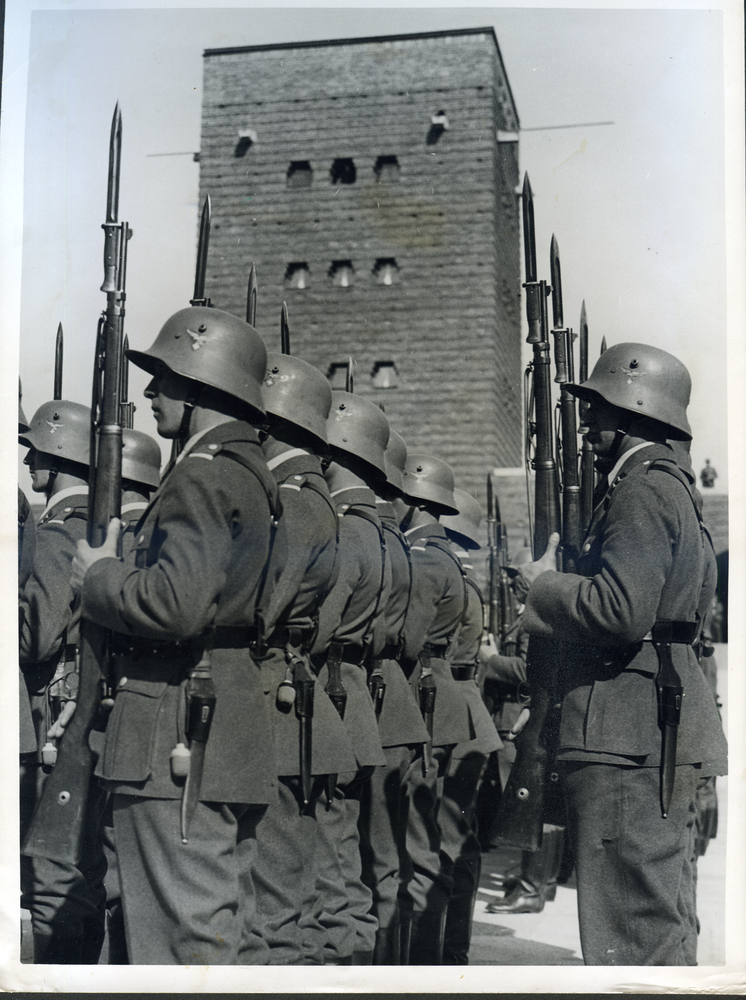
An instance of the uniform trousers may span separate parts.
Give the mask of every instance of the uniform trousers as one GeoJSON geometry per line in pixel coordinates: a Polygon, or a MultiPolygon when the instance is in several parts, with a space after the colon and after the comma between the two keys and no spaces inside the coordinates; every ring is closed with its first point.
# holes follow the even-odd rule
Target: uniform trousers
{"type": "Polygon", "coordinates": [[[319,941],[320,926],[315,928],[316,934],[309,934],[310,927],[307,919],[305,933],[301,921],[302,915],[312,912],[316,896],[317,810],[324,810],[324,804],[318,801],[324,787],[324,778],[315,779],[308,808],[303,809],[300,777],[279,777],[278,782],[278,801],[269,805],[257,828],[257,848],[253,860],[253,887],[256,894],[257,917],[269,951],[269,965],[323,964],[323,956],[310,945],[319,941]]]}
{"type": "Polygon", "coordinates": [[[694,846],[695,796],[699,770],[690,764],[677,767],[673,798],[667,820],[660,815],[658,767],[633,767],[566,761],[561,767],[567,807],[568,830],[576,865],[580,935],[585,965],[696,965],[697,928],[696,923],[694,846]]]}
{"type": "Polygon", "coordinates": [[[256,848],[256,828],[267,806],[199,802],[189,827],[188,843],[182,844],[180,821],[180,800],[141,797],[115,793],[112,797],[112,813],[128,953],[131,964],[235,965],[241,952],[243,964],[268,964],[270,953],[257,928],[255,900],[250,884],[251,860],[256,848]]]}
{"type": "Polygon", "coordinates": [[[405,786],[407,802],[407,830],[406,834],[407,866],[401,872],[399,900],[401,917],[404,927],[412,927],[408,959],[410,965],[442,964],[442,945],[445,916],[453,885],[452,877],[441,865],[441,832],[438,818],[444,782],[454,745],[442,746],[427,746],[424,757],[418,753],[407,771],[405,786]],[[429,767],[423,765],[429,760],[429,767]]]}
{"type": "Polygon", "coordinates": [[[448,905],[444,937],[444,964],[467,964],[471,934],[473,910],[481,873],[481,849],[477,831],[476,812],[478,791],[487,763],[487,754],[475,752],[463,757],[452,757],[445,775],[442,800],[438,816],[441,833],[441,864],[452,879],[453,885],[448,905]]]}
{"type": "Polygon", "coordinates": [[[315,869],[316,877],[315,889],[316,901],[312,911],[302,918],[304,949],[312,954],[323,956],[325,962],[331,964],[350,959],[355,952],[370,952],[374,950],[377,921],[372,911],[372,892],[363,882],[358,825],[362,788],[370,775],[370,768],[362,768],[357,772],[339,775],[331,802],[321,802],[317,808],[317,849],[315,869]]]}
{"type": "Polygon", "coordinates": [[[402,859],[406,853],[406,834],[408,799],[405,790],[406,773],[417,755],[417,746],[401,745],[383,748],[387,764],[375,769],[361,790],[359,831],[362,866],[362,879],[372,892],[372,911],[378,920],[378,945],[376,951],[381,959],[380,964],[398,964],[399,912],[398,897],[402,859]]]}

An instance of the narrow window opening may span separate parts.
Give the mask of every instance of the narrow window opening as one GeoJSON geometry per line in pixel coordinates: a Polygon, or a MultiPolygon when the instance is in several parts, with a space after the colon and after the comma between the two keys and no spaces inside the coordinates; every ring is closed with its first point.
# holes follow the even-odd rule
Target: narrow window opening
{"type": "Polygon", "coordinates": [[[342,362],[331,362],[328,368],[326,375],[331,385],[332,389],[346,389],[347,381],[348,361],[342,362]]]}
{"type": "Polygon", "coordinates": [[[377,389],[392,389],[397,387],[398,381],[398,371],[395,362],[391,360],[381,360],[375,362],[371,374],[372,386],[377,389]]]}
{"type": "Polygon", "coordinates": [[[290,262],[287,267],[284,278],[284,283],[286,288],[305,289],[309,285],[309,269],[306,262],[290,262]]]}
{"type": "Polygon", "coordinates": [[[399,268],[394,258],[379,258],[376,262],[373,269],[373,273],[378,284],[387,285],[391,285],[398,282],[399,278],[399,268]]]}
{"type": "Polygon", "coordinates": [[[290,163],[287,172],[287,188],[309,188],[312,184],[313,176],[313,172],[309,161],[294,161],[290,163]]]}
{"type": "Polygon", "coordinates": [[[331,179],[332,184],[343,184],[350,185],[355,183],[356,179],[356,170],[354,160],[350,158],[338,158],[333,161],[330,171],[331,179]]]}
{"type": "Polygon", "coordinates": [[[400,166],[396,155],[382,155],[377,158],[374,168],[377,183],[388,182],[397,182],[400,178],[400,166]]]}
{"type": "Polygon", "coordinates": [[[334,285],[340,287],[348,287],[352,285],[354,281],[355,270],[350,260],[340,260],[332,262],[328,273],[334,285]]]}
{"type": "Polygon", "coordinates": [[[431,122],[426,141],[428,145],[433,145],[437,143],[445,131],[449,130],[450,127],[448,119],[444,109],[441,109],[435,114],[431,116],[431,122]]]}

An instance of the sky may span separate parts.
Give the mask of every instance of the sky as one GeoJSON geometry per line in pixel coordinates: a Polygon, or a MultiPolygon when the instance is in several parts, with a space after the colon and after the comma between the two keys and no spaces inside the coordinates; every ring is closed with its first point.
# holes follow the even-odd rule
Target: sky
{"type": "MultiPolygon", "coordinates": [[[[582,299],[586,299],[592,359],[602,342],[646,341],[678,354],[695,381],[689,418],[694,429],[693,460],[698,470],[708,457],[719,471],[718,488],[728,486],[726,359],[725,211],[722,16],[719,10],[391,9],[78,10],[74,2],[61,10],[34,10],[31,16],[23,206],[20,330],[20,365],[27,416],[51,396],[54,340],[59,321],[65,329],[64,397],[88,403],[95,322],[105,302],[100,287],[109,126],[117,100],[124,120],[120,212],[135,232],[129,248],[127,332],[132,346],[147,347],[166,318],[190,298],[196,247],[199,167],[190,154],[199,150],[203,49],[212,47],[492,25],[495,29],[521,122],[520,159],[534,190],[540,277],[549,278],[549,243],[554,232],[561,250],[566,321],[577,328],[582,299]],[[610,121],[612,125],[566,128],[558,126],[610,121]]],[[[145,377],[131,373],[131,396],[141,404],[134,424],[153,432],[148,406],[140,397],[145,377]]]]}
{"type": "MultiPolygon", "coordinates": [[[[678,9],[639,4],[637,9],[583,6],[478,8],[416,7],[190,7],[151,9],[143,0],[107,1],[105,10],[90,9],[92,0],[8,0],[0,152],[0,409],[4,440],[15,447],[15,380],[20,369],[27,416],[52,395],[54,337],[60,320],[65,330],[64,396],[89,403],[95,324],[104,305],[102,258],[109,128],[117,100],[124,118],[120,214],[135,231],[129,247],[126,327],[132,347],[148,347],[169,315],[187,304],[192,292],[198,221],[198,166],[191,155],[200,148],[203,49],[213,47],[487,26],[494,26],[520,118],[520,164],[530,175],[535,201],[540,276],[549,279],[549,244],[554,232],[561,248],[565,320],[577,327],[582,299],[586,300],[592,357],[605,336],[609,344],[630,340],[648,342],[677,354],[692,372],[693,461],[697,470],[709,457],[720,473],[717,488],[730,491],[732,546],[743,552],[744,448],[744,258],[742,5],[736,0],[724,0],[700,10],[693,0],[677,0],[678,9]]],[[[13,483],[0,483],[5,566],[14,566],[13,483]]],[[[12,573],[0,578],[0,603],[9,610],[0,641],[7,656],[14,657],[12,573]]],[[[146,378],[133,368],[129,382],[138,428],[154,433],[148,406],[141,396],[146,378]]],[[[647,970],[645,984],[706,982],[708,970],[647,970]]],[[[742,907],[733,894],[728,905],[728,946],[742,954],[742,907]]],[[[546,989],[586,989],[581,969],[553,969],[546,989]]],[[[116,990],[132,985],[128,970],[97,970],[97,985],[116,990]]],[[[188,970],[173,970],[162,989],[201,989],[188,970]]],[[[395,988],[422,989],[422,972],[398,969],[395,988]]],[[[525,989],[524,971],[500,970],[500,989],[525,989]]],[[[732,795],[728,815],[742,835],[746,806],[732,795]]],[[[745,600],[743,559],[731,569],[731,588],[745,600]]],[[[734,754],[744,767],[744,727],[730,727],[734,754]]],[[[744,681],[734,672],[729,692],[735,705],[745,701],[744,681]]],[[[743,879],[743,857],[729,854],[729,877],[743,879]]],[[[618,980],[593,972],[592,990],[614,988],[618,980]]],[[[733,621],[730,648],[743,650],[743,625],[733,621]]],[[[17,830],[11,808],[4,820],[11,846],[17,830]]],[[[65,988],[91,989],[88,980],[67,980],[65,988]]],[[[213,978],[211,989],[231,988],[227,979],[213,978]]],[[[304,970],[304,986],[315,985],[314,970],[304,970]]],[[[154,972],[138,988],[157,988],[154,972]]],[[[477,980],[468,978],[453,989],[473,987],[477,980]]],[[[28,477],[22,468],[19,481],[29,493],[28,477]]],[[[24,989],[19,976],[3,984],[24,989]]],[[[0,866],[0,888],[9,886],[0,866]]]]}

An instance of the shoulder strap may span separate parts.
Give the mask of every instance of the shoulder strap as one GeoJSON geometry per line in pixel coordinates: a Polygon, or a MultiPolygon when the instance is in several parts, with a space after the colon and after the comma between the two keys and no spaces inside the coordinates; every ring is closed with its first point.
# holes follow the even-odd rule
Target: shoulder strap
{"type": "Polygon", "coordinates": [[[381,578],[373,611],[368,621],[362,642],[365,648],[372,640],[372,630],[378,615],[385,581],[386,549],[386,542],[383,528],[379,519],[367,510],[350,505],[344,512],[343,516],[353,515],[361,518],[372,524],[378,532],[381,555],[381,578]]]}
{"type": "Polygon", "coordinates": [[[411,554],[409,543],[401,531],[383,521],[381,523],[384,530],[389,532],[400,544],[405,554],[409,572],[407,597],[405,611],[399,633],[397,637],[397,643],[401,645],[407,614],[411,600],[413,581],[411,554]]]}
{"type": "Polygon", "coordinates": [[[425,545],[431,545],[447,555],[457,567],[461,576],[463,588],[463,608],[458,624],[449,641],[451,649],[459,635],[468,609],[468,601],[467,584],[468,578],[465,569],[450,547],[446,539],[436,536],[429,536],[425,545]]]}

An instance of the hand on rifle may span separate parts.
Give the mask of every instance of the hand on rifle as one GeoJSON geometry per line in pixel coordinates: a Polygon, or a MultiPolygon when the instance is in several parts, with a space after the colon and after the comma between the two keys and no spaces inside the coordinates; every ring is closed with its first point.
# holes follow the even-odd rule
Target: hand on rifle
{"type": "Polygon", "coordinates": [[[118,559],[118,540],[122,522],[113,517],[109,524],[106,537],[104,542],[100,547],[92,548],[85,539],[78,541],[76,554],[72,563],[71,586],[76,593],[82,589],[85,576],[89,568],[96,562],[104,558],[113,558],[118,559]]]}
{"type": "Polygon", "coordinates": [[[47,736],[48,739],[57,739],[63,736],[66,727],[75,712],[77,702],[73,700],[68,700],[64,702],[60,715],[48,731],[47,736]]]}
{"type": "Polygon", "coordinates": [[[480,664],[485,665],[494,657],[500,654],[495,637],[492,633],[487,633],[486,637],[483,638],[479,649],[478,658],[480,664]]]}
{"type": "Polygon", "coordinates": [[[512,742],[523,729],[530,718],[530,710],[528,707],[524,707],[510,730],[504,738],[508,741],[512,742]]]}
{"type": "MultiPolygon", "coordinates": [[[[527,588],[540,575],[546,571],[557,571],[557,549],[561,538],[557,532],[554,532],[550,535],[546,550],[539,560],[525,564],[521,567],[517,579],[523,578],[527,588]]],[[[517,587],[516,592],[520,589],[517,587]]]]}

